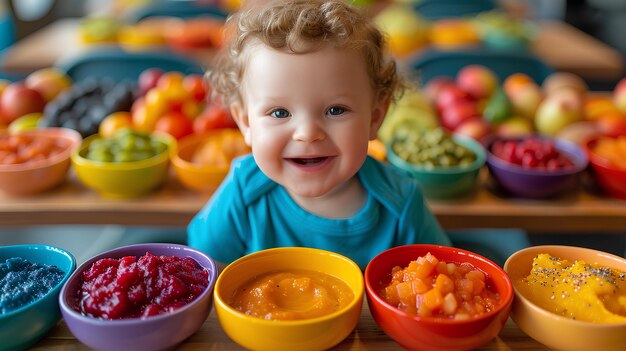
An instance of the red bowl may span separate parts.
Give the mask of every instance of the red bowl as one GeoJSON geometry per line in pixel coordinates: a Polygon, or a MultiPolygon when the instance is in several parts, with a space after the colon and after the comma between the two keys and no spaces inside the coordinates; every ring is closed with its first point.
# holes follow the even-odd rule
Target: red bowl
{"type": "Polygon", "coordinates": [[[597,185],[609,196],[622,199],[626,199],[626,170],[612,165],[609,160],[599,155],[592,151],[595,147],[599,139],[603,137],[614,137],[605,135],[603,136],[596,136],[586,140],[583,144],[583,148],[588,157],[590,166],[590,172],[597,185]]]}
{"type": "Polygon", "coordinates": [[[365,270],[365,282],[367,301],[374,320],[385,333],[405,348],[411,350],[456,351],[474,349],[487,343],[499,333],[508,318],[513,300],[513,289],[510,279],[503,269],[489,259],[468,251],[452,247],[422,244],[414,244],[392,248],[381,253],[371,260],[365,270]],[[459,263],[468,262],[486,275],[487,286],[491,285],[500,294],[501,304],[494,310],[482,315],[464,320],[446,319],[434,317],[420,317],[409,314],[384,301],[379,293],[390,281],[393,266],[407,267],[408,263],[429,252],[439,259],[448,262],[459,263]]]}

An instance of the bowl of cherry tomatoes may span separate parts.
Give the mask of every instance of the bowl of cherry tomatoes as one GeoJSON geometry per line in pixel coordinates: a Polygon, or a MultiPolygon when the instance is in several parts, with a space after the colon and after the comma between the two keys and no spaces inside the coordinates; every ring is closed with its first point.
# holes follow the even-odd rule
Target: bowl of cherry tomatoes
{"type": "Polygon", "coordinates": [[[10,196],[27,196],[48,190],[63,182],[70,166],[70,155],[80,144],[82,139],[80,134],[72,129],[64,128],[42,128],[29,130],[14,134],[6,133],[0,133],[0,192],[10,196]]]}
{"type": "Polygon", "coordinates": [[[569,141],[537,135],[530,135],[521,137],[498,137],[491,140],[487,147],[487,159],[486,163],[492,178],[497,186],[505,192],[516,197],[537,199],[554,197],[575,189],[579,184],[580,176],[588,164],[588,159],[581,147],[569,141]]]}
{"type": "Polygon", "coordinates": [[[414,244],[396,247],[383,251],[368,263],[364,275],[367,300],[373,319],[382,330],[405,349],[416,350],[436,350],[457,351],[474,349],[489,342],[501,331],[510,313],[514,294],[510,279],[500,266],[486,258],[470,251],[452,247],[426,244],[414,244]]]}

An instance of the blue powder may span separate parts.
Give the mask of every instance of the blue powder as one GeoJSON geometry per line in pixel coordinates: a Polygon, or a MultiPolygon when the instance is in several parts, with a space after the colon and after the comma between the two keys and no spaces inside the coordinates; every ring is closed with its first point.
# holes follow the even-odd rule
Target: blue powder
{"type": "Polygon", "coordinates": [[[33,263],[21,257],[10,258],[0,264],[0,314],[7,313],[26,305],[42,297],[59,283],[66,274],[56,266],[37,263],[33,263]]]}

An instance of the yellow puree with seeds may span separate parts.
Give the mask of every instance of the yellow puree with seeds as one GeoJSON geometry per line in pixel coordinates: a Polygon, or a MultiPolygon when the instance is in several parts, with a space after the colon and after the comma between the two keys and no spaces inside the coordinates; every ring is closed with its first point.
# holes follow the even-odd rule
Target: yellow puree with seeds
{"type": "Polygon", "coordinates": [[[554,257],[548,254],[541,254],[534,258],[532,270],[528,276],[517,282],[516,286],[524,296],[528,297],[532,302],[549,311],[572,319],[600,323],[626,323],[626,273],[612,268],[590,264],[579,260],[574,262],[554,257]]]}
{"type": "Polygon", "coordinates": [[[329,314],[339,310],[348,305],[355,298],[352,290],[346,283],[335,277],[324,273],[312,271],[301,271],[295,270],[267,274],[255,278],[241,286],[235,293],[229,304],[234,308],[248,315],[264,319],[275,320],[296,320],[314,318],[329,314]]]}

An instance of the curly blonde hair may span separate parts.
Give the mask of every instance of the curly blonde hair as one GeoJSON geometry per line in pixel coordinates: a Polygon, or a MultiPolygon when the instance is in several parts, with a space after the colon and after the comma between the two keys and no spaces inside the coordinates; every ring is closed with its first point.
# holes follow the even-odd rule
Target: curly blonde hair
{"type": "Polygon", "coordinates": [[[397,73],[395,61],[387,55],[386,39],[382,33],[369,18],[342,0],[296,0],[286,1],[274,1],[264,7],[253,7],[230,16],[227,23],[229,35],[229,46],[219,54],[214,67],[207,72],[214,93],[220,97],[225,106],[235,102],[243,103],[240,90],[248,57],[246,49],[255,43],[260,43],[277,50],[295,54],[301,54],[314,51],[327,45],[337,48],[353,50],[361,52],[367,66],[372,86],[379,99],[389,99],[398,91],[403,90],[397,73]]]}

